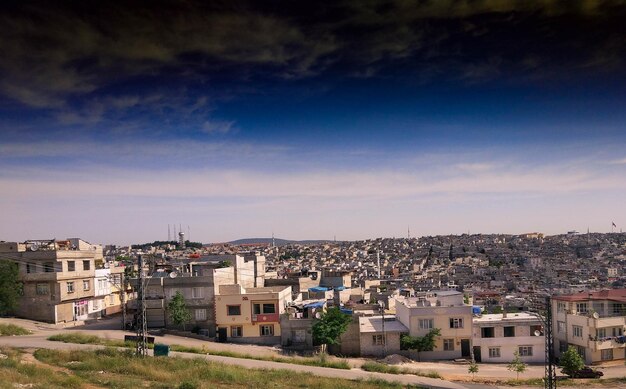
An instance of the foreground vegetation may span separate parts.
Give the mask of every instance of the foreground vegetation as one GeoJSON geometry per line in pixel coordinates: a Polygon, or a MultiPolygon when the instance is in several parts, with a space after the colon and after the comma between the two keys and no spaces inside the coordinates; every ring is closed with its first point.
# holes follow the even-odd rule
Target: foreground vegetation
{"type": "Polygon", "coordinates": [[[45,365],[29,363],[20,363],[24,356],[17,351],[9,349],[0,350],[7,358],[0,359],[0,373],[3,378],[0,382],[0,389],[20,387],[71,388],[79,388],[91,385],[108,388],[121,389],[142,387],[159,389],[172,388],[188,389],[229,388],[278,388],[367,389],[399,389],[405,387],[399,384],[377,380],[367,381],[354,381],[342,379],[317,377],[307,373],[298,373],[286,370],[263,370],[249,369],[196,359],[184,359],[176,357],[162,358],[135,358],[129,350],[121,351],[115,348],[107,348],[93,351],[74,350],[70,351],[40,349],[35,352],[36,359],[45,365]]]}
{"type": "Polygon", "coordinates": [[[391,374],[409,374],[426,377],[442,379],[441,375],[435,371],[430,371],[426,372],[409,368],[403,368],[399,367],[376,362],[366,362],[361,365],[361,369],[371,372],[375,372],[391,374]]]}
{"type": "MultiPolygon", "coordinates": [[[[287,363],[310,366],[325,367],[339,369],[350,369],[350,366],[346,360],[330,358],[324,354],[317,357],[292,357],[251,355],[228,351],[221,351],[209,350],[203,347],[196,347],[177,345],[170,345],[170,351],[208,355],[212,355],[248,359],[287,363]]],[[[69,334],[61,334],[50,336],[47,340],[56,341],[60,341],[65,343],[86,344],[90,344],[119,347],[135,348],[134,342],[125,342],[121,340],[104,339],[97,336],[78,333],[71,333],[69,334]]],[[[148,348],[153,348],[153,345],[149,345],[148,348]]]]}
{"type": "Polygon", "coordinates": [[[12,336],[27,335],[31,334],[31,331],[25,329],[19,326],[12,324],[0,324],[0,336],[12,336]]]}

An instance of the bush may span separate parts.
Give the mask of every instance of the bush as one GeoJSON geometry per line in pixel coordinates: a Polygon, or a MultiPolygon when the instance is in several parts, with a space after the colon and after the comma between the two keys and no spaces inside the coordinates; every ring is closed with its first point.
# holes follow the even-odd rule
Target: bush
{"type": "Polygon", "coordinates": [[[31,334],[31,331],[29,331],[19,326],[12,324],[0,324],[0,336],[8,336],[27,335],[31,334]]]}

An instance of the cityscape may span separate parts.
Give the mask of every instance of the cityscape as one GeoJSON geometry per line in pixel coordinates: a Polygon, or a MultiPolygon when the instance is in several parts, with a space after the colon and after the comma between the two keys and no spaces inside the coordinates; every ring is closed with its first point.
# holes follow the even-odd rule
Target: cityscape
{"type": "Polygon", "coordinates": [[[0,388],[431,388],[458,389],[537,388],[623,388],[626,384],[626,124],[626,4],[621,0],[585,1],[392,0],[312,2],[189,1],[145,2],[16,2],[6,4],[0,14],[0,339],[0,388]]]}

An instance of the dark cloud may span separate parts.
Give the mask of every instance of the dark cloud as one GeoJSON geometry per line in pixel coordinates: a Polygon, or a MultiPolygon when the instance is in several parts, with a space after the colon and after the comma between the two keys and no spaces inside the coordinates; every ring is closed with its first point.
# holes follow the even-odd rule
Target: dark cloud
{"type": "Polygon", "coordinates": [[[370,1],[280,2],[235,1],[81,2],[66,4],[43,2],[16,2],[6,7],[0,19],[0,91],[4,96],[29,106],[56,110],[61,121],[69,123],[75,121],[97,122],[105,113],[133,106],[146,96],[101,97],[102,90],[140,80],[143,85],[170,83],[178,85],[202,85],[208,93],[230,93],[223,89],[253,85],[256,80],[296,80],[330,77],[406,77],[422,82],[441,80],[481,82],[497,79],[540,79],[544,77],[575,77],[592,73],[623,73],[626,46],[623,22],[626,18],[626,1],[591,1],[579,2],[560,0],[524,1],[474,0],[370,1]],[[74,111],[76,106],[67,102],[82,97],[93,100],[83,104],[89,115],[74,111]]]}

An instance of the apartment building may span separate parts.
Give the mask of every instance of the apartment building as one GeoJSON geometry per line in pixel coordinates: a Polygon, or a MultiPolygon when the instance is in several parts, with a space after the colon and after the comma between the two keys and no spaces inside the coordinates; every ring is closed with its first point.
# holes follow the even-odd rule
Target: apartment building
{"type": "Polygon", "coordinates": [[[280,315],[285,312],[287,305],[292,301],[291,286],[280,286],[256,288],[246,288],[237,284],[231,285],[220,285],[219,292],[215,299],[216,324],[218,328],[218,336],[221,341],[261,344],[281,344],[281,334],[280,315]]]}
{"type": "Polygon", "coordinates": [[[545,359],[545,340],[541,318],[526,312],[516,313],[488,314],[473,318],[473,355],[476,362],[497,363],[507,363],[513,360],[515,352],[519,353],[521,360],[527,363],[543,363],[545,359]]]}
{"type": "Polygon", "coordinates": [[[410,336],[425,336],[431,329],[438,328],[441,334],[436,339],[436,346],[433,351],[420,353],[421,360],[437,360],[463,358],[471,358],[472,326],[472,307],[463,303],[463,293],[456,291],[433,291],[409,298],[397,297],[395,305],[397,319],[407,328],[410,336]]]}
{"type": "Polygon", "coordinates": [[[102,261],[102,247],[76,238],[64,240],[30,240],[23,243],[11,242],[0,242],[0,252],[3,256],[16,261],[19,265],[19,278],[23,285],[23,294],[18,303],[17,315],[29,319],[55,323],[68,322],[84,320],[95,316],[93,309],[90,310],[90,303],[95,295],[94,289],[95,261],[102,261]]]}
{"type": "Polygon", "coordinates": [[[616,289],[557,296],[552,298],[553,326],[555,341],[556,355],[560,356],[570,345],[574,345],[587,364],[601,363],[608,361],[626,359],[626,338],[624,334],[626,327],[626,289],[616,289]]]}

